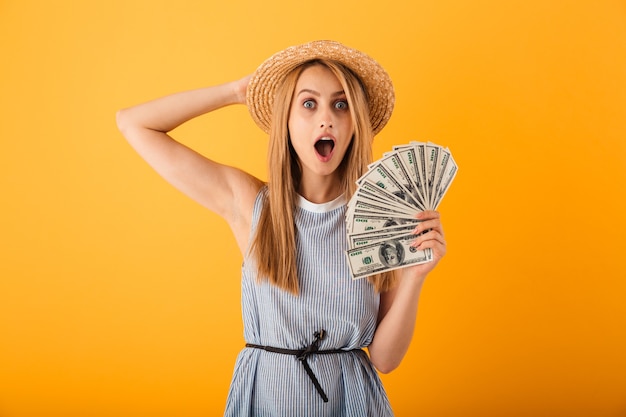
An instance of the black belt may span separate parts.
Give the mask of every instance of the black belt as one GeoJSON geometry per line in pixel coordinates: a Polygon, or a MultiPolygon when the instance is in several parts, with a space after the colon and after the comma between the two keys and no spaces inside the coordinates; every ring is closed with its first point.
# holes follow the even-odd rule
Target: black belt
{"type": "Polygon", "coordinates": [[[265,346],[247,343],[245,346],[251,348],[261,349],[269,352],[292,355],[302,362],[304,368],[324,402],[328,402],[328,398],[324,392],[318,380],[307,362],[307,357],[311,354],[324,354],[343,353],[355,351],[363,352],[362,349],[357,349],[347,350],[339,349],[319,350],[319,343],[324,337],[326,332],[323,329],[314,333],[315,339],[310,345],[305,348],[297,350],[280,348],[269,346],[265,346]]]}

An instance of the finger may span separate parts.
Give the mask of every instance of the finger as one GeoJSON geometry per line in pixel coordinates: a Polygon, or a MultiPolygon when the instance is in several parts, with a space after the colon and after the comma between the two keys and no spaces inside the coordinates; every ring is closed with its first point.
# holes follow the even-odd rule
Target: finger
{"type": "Polygon", "coordinates": [[[432,210],[423,210],[425,211],[418,212],[415,217],[420,220],[439,219],[440,217],[440,213],[436,211],[432,210]]]}
{"type": "Polygon", "coordinates": [[[435,242],[444,246],[447,245],[444,236],[440,233],[434,230],[429,230],[416,237],[416,238],[411,244],[411,246],[416,248],[421,249],[431,242],[435,242]]]}
{"type": "Polygon", "coordinates": [[[438,232],[443,235],[443,228],[439,219],[434,219],[432,220],[425,220],[417,224],[415,228],[413,229],[413,233],[417,235],[429,230],[434,230],[438,232]]]}
{"type": "Polygon", "coordinates": [[[439,258],[443,257],[446,253],[447,249],[446,248],[445,242],[443,243],[437,240],[428,240],[420,243],[415,249],[421,250],[425,250],[429,248],[433,251],[434,256],[439,258]]]}

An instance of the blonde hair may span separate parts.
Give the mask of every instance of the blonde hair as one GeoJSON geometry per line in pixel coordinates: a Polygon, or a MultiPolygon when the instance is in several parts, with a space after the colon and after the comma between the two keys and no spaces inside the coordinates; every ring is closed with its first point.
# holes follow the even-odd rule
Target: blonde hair
{"type": "MultiPolygon", "coordinates": [[[[288,124],[292,98],[300,75],[304,69],[314,65],[324,65],[337,77],[345,92],[354,126],[354,135],[343,159],[338,168],[342,181],[342,192],[349,199],[356,190],[356,180],[364,174],[372,158],[371,149],[373,134],[369,115],[368,100],[365,89],[359,78],[348,68],[337,62],[320,59],[316,59],[302,64],[289,73],[277,89],[273,108],[268,151],[268,196],[264,201],[256,231],[251,244],[251,253],[256,262],[260,279],[267,279],[270,283],[297,295],[299,291],[296,257],[296,236],[294,215],[301,172],[298,157],[290,142],[288,124]]],[[[395,285],[395,276],[391,273],[385,273],[368,278],[378,292],[387,291],[395,285]]]]}

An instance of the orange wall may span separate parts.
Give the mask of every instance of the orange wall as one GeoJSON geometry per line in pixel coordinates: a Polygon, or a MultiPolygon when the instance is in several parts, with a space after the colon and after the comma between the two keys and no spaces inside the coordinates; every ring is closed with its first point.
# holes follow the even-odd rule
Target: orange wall
{"type": "MultiPolygon", "coordinates": [[[[306,3],[287,1],[62,1],[0,1],[0,108],[2,132],[0,159],[0,417],[213,416],[223,409],[235,357],[243,343],[239,309],[239,254],[224,222],[169,187],[137,157],[115,129],[115,110],[166,93],[227,81],[251,72],[268,55],[289,45],[317,38],[333,38],[372,54],[388,69],[397,87],[397,108],[388,127],[375,141],[375,156],[410,140],[430,140],[450,147],[461,169],[441,208],[449,245],[448,256],[428,280],[423,294],[414,342],[401,368],[383,378],[398,416],[460,417],[531,416],[626,416],[626,269],[624,265],[626,150],[626,6],[623,1],[461,0],[388,2],[347,0],[306,3]]],[[[228,108],[180,127],[174,136],[220,161],[241,166],[264,178],[266,142],[243,108],[228,108]]]]}

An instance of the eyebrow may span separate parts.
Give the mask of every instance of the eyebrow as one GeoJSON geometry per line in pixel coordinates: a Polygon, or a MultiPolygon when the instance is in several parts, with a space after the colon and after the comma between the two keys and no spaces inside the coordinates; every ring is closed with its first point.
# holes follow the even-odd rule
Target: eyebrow
{"type": "MultiPolygon", "coordinates": [[[[319,97],[321,94],[315,90],[307,89],[306,88],[301,90],[297,93],[298,96],[304,93],[308,93],[319,97]]],[[[330,95],[333,97],[342,96],[346,95],[345,94],[344,90],[340,90],[330,95]]]]}

